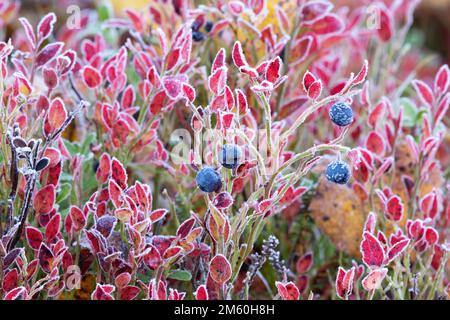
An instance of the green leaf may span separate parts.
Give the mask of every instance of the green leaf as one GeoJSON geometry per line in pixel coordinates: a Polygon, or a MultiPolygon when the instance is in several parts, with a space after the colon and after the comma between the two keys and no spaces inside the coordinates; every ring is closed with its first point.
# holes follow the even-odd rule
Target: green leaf
{"type": "Polygon", "coordinates": [[[79,153],[79,146],[76,144],[69,141],[65,139],[63,139],[64,144],[67,149],[69,152],[72,157],[78,153],[79,153]]]}
{"type": "Polygon", "coordinates": [[[91,133],[89,134],[88,134],[80,148],[80,154],[85,155],[85,156],[89,154],[91,145],[94,141],[96,137],[95,133],[91,133]]]}
{"type": "Polygon", "coordinates": [[[181,281],[189,281],[193,278],[192,277],[191,273],[185,270],[173,270],[168,276],[168,278],[181,281]]]}
{"type": "Polygon", "coordinates": [[[56,201],[57,203],[61,203],[63,201],[69,196],[72,189],[72,187],[70,183],[65,183],[61,184],[60,190],[57,196],[56,201]]]}

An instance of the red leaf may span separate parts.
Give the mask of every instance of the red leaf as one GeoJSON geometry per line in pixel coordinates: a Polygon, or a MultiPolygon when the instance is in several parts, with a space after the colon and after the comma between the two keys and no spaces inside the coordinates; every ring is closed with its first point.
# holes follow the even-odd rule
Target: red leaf
{"type": "Polygon", "coordinates": [[[381,135],[377,132],[375,131],[371,131],[367,137],[366,140],[365,144],[367,149],[372,152],[376,154],[381,156],[384,154],[386,146],[385,145],[385,141],[381,135]]]}
{"type": "Polygon", "coordinates": [[[149,106],[149,107],[151,114],[155,115],[158,114],[164,105],[167,95],[165,90],[162,90],[155,94],[155,95],[152,100],[152,101],[149,106]]]}
{"type": "Polygon", "coordinates": [[[433,103],[434,98],[433,93],[429,86],[424,82],[420,80],[414,80],[413,83],[414,88],[416,91],[418,95],[421,100],[426,106],[431,107],[433,103]]]}
{"type": "Polygon", "coordinates": [[[244,66],[248,66],[248,64],[245,57],[243,52],[241,43],[238,41],[236,41],[233,47],[232,54],[232,58],[235,65],[239,68],[244,66]]]}
{"type": "Polygon", "coordinates": [[[304,74],[302,82],[304,91],[307,93],[311,85],[317,81],[317,78],[309,71],[308,71],[304,74]]]}
{"type": "Polygon", "coordinates": [[[96,175],[97,181],[102,184],[106,182],[109,176],[111,169],[111,159],[108,153],[103,153],[101,157],[100,157],[98,169],[97,168],[96,175]]]}
{"type": "Polygon", "coordinates": [[[425,233],[425,239],[430,246],[434,246],[438,241],[439,239],[439,235],[435,228],[429,227],[427,227],[425,233]]]}
{"type": "Polygon", "coordinates": [[[122,190],[116,182],[112,179],[109,180],[108,189],[111,200],[116,208],[118,208],[122,206],[123,200],[121,199],[122,191],[122,190]]]}
{"type": "Polygon", "coordinates": [[[362,281],[363,288],[368,291],[373,291],[377,289],[381,286],[381,283],[387,274],[388,270],[387,268],[382,268],[380,269],[376,269],[371,271],[362,281]]]}
{"type": "Polygon", "coordinates": [[[205,285],[200,285],[197,289],[195,293],[194,294],[196,300],[209,300],[209,297],[207,289],[205,285]]]}
{"type": "Polygon", "coordinates": [[[322,84],[321,80],[317,80],[310,85],[308,89],[308,98],[315,100],[320,96],[322,89],[322,84]]]}
{"type": "Polygon", "coordinates": [[[337,296],[341,298],[342,299],[347,299],[348,297],[351,293],[353,289],[353,284],[355,273],[355,267],[352,267],[350,270],[346,271],[341,267],[339,267],[336,279],[336,283],[335,284],[337,296]]]}
{"type": "Polygon", "coordinates": [[[193,217],[186,220],[181,224],[177,230],[176,234],[180,239],[184,239],[189,233],[192,229],[196,221],[194,217],[193,217]]]}
{"type": "Polygon", "coordinates": [[[392,36],[393,32],[393,20],[392,16],[388,10],[388,9],[384,8],[379,8],[378,12],[379,14],[379,25],[377,29],[377,33],[379,38],[384,42],[386,42],[390,40],[392,36]]]}
{"type": "Polygon", "coordinates": [[[146,252],[143,258],[144,260],[145,265],[151,269],[154,270],[161,264],[162,260],[161,255],[157,249],[153,246],[152,245],[148,245],[149,247],[146,251],[146,252]]]}
{"type": "Polygon", "coordinates": [[[139,287],[133,286],[127,286],[120,291],[120,296],[121,300],[132,300],[136,298],[139,294],[141,290],[139,287]]]}
{"type": "Polygon", "coordinates": [[[379,267],[383,266],[386,260],[386,254],[380,241],[376,238],[370,233],[364,230],[363,239],[361,243],[360,250],[362,254],[362,259],[365,264],[369,267],[375,266],[379,267]]]}
{"type": "Polygon", "coordinates": [[[67,118],[67,112],[64,105],[63,101],[58,97],[53,100],[50,105],[49,108],[47,118],[48,116],[48,122],[51,128],[51,132],[60,128],[66,120],[67,118]]]}
{"type": "Polygon", "coordinates": [[[396,243],[389,249],[388,254],[388,262],[390,262],[392,261],[402,254],[406,249],[410,242],[410,239],[405,239],[396,243]]]}
{"type": "Polygon", "coordinates": [[[225,66],[225,64],[226,52],[224,48],[221,48],[216,55],[212,65],[211,73],[213,73],[218,69],[224,66],[225,66]]]}
{"type": "Polygon", "coordinates": [[[448,65],[445,65],[441,66],[437,74],[436,75],[434,83],[434,91],[438,97],[443,94],[447,92],[450,84],[450,71],[448,65]]]}
{"type": "Polygon", "coordinates": [[[27,241],[30,247],[35,250],[39,250],[41,244],[43,240],[43,236],[41,232],[36,228],[29,226],[27,226],[25,232],[27,240],[27,241]]]}
{"type": "Polygon", "coordinates": [[[47,243],[51,243],[59,233],[61,222],[61,217],[59,213],[54,215],[46,225],[45,236],[47,243]]]}
{"type": "Polygon", "coordinates": [[[19,275],[17,269],[12,269],[11,271],[7,272],[4,276],[3,280],[2,287],[5,292],[8,292],[16,287],[18,283],[19,277],[19,275]]]}
{"type": "Polygon", "coordinates": [[[322,17],[329,12],[330,12],[333,7],[334,6],[330,3],[326,1],[309,1],[303,5],[301,9],[302,17],[302,22],[305,23],[310,23],[313,21],[322,17]]]}
{"type": "Polygon", "coordinates": [[[195,90],[191,85],[184,83],[183,82],[182,87],[183,93],[185,97],[186,98],[192,103],[195,99],[196,98],[196,94],[195,90]]]}
{"type": "Polygon", "coordinates": [[[19,20],[25,30],[25,33],[31,49],[34,50],[36,46],[36,38],[32,27],[27,19],[23,17],[22,16],[19,20]]]}
{"type": "Polygon", "coordinates": [[[370,127],[375,128],[378,122],[383,115],[386,109],[386,104],[384,100],[383,100],[379,103],[374,107],[373,107],[368,116],[368,120],[367,121],[370,127]]]}
{"type": "Polygon", "coordinates": [[[150,218],[152,222],[156,222],[162,219],[168,212],[168,210],[166,209],[156,209],[150,214],[150,218]]]}
{"type": "Polygon", "coordinates": [[[278,292],[280,296],[283,300],[298,300],[300,295],[299,289],[297,287],[293,282],[289,282],[285,284],[281,282],[276,281],[275,284],[278,290],[278,292]]]}
{"type": "Polygon", "coordinates": [[[52,31],[53,31],[53,27],[56,21],[56,15],[52,12],[50,13],[49,13],[41,19],[37,27],[38,37],[40,41],[44,40],[49,37],[52,31]]]}
{"type": "Polygon", "coordinates": [[[297,274],[298,273],[304,273],[308,272],[311,267],[313,263],[313,257],[312,252],[308,252],[305,254],[297,260],[296,267],[297,274]]]}
{"type": "Polygon", "coordinates": [[[227,67],[222,67],[217,69],[212,73],[208,79],[209,90],[215,95],[221,95],[225,89],[226,84],[227,80],[227,67]]]}
{"type": "Polygon", "coordinates": [[[83,75],[83,79],[85,83],[89,88],[94,89],[98,87],[101,83],[102,81],[102,77],[98,70],[90,66],[85,66],[83,69],[82,73],[83,75]]]}
{"type": "Polygon", "coordinates": [[[54,185],[51,184],[44,187],[37,192],[34,198],[33,205],[33,209],[40,214],[48,214],[53,208],[53,207],[55,200],[55,189],[54,185]]]}
{"type": "Polygon", "coordinates": [[[54,42],[56,43],[51,43],[47,45],[37,54],[35,62],[36,63],[36,67],[39,67],[45,64],[50,61],[57,56],[60,52],[64,45],[64,43],[62,42],[54,42]]]}
{"type": "Polygon", "coordinates": [[[282,66],[283,65],[281,60],[278,56],[269,62],[269,63],[266,70],[266,80],[270,81],[270,82],[274,83],[279,79],[281,74],[280,74],[282,66]]]}
{"type": "Polygon", "coordinates": [[[162,257],[166,260],[171,259],[176,257],[181,253],[183,249],[182,248],[178,246],[174,246],[167,249],[164,253],[162,257]]]}
{"type": "Polygon", "coordinates": [[[246,113],[248,109],[248,105],[247,98],[241,89],[236,89],[236,93],[237,105],[238,110],[240,114],[244,114],[246,113]]]}
{"type": "Polygon", "coordinates": [[[164,88],[167,94],[167,96],[173,100],[178,99],[182,92],[182,87],[181,82],[177,79],[173,77],[164,77],[163,82],[164,88]]]}
{"type": "Polygon", "coordinates": [[[166,59],[167,67],[167,71],[169,71],[173,69],[178,63],[180,56],[180,48],[177,48],[170,51],[166,59]]]}
{"type": "Polygon", "coordinates": [[[43,243],[42,243],[39,250],[38,258],[39,260],[39,264],[43,271],[48,274],[52,271],[54,258],[52,251],[43,243]]]}
{"type": "Polygon", "coordinates": [[[86,225],[86,218],[82,210],[75,206],[71,206],[70,209],[69,214],[72,220],[72,226],[75,232],[80,232],[86,225]]]}
{"type": "Polygon", "coordinates": [[[323,17],[318,19],[312,24],[311,29],[313,32],[320,35],[332,33],[337,33],[343,30],[344,28],[344,24],[340,18],[337,15],[333,14],[327,14],[327,15],[323,17]]]}
{"type": "Polygon", "coordinates": [[[229,262],[226,258],[226,257],[220,254],[218,254],[211,259],[209,267],[209,272],[211,277],[214,281],[220,285],[224,285],[231,277],[232,269],[231,271],[231,266],[229,262]]]}
{"type": "Polygon", "coordinates": [[[127,183],[128,177],[125,169],[120,161],[115,158],[113,158],[111,162],[111,177],[119,186],[122,190],[126,189],[127,187],[127,183]]]}
{"type": "Polygon", "coordinates": [[[230,207],[233,203],[233,197],[227,192],[222,192],[215,196],[213,203],[213,205],[219,209],[225,209],[230,207]]]}
{"type": "Polygon", "coordinates": [[[403,204],[400,198],[396,195],[389,199],[386,205],[387,213],[387,217],[395,221],[399,221],[402,219],[403,213],[403,204]]]}

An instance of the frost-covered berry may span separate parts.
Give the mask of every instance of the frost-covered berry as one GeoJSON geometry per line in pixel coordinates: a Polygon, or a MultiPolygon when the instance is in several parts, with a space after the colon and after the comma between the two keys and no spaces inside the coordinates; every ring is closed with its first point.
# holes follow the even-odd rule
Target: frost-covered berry
{"type": "Polygon", "coordinates": [[[206,166],[203,168],[197,173],[196,180],[198,186],[202,191],[210,193],[211,192],[219,192],[222,187],[222,182],[220,174],[213,168],[208,166],[206,166]]]}
{"type": "Polygon", "coordinates": [[[241,149],[238,145],[232,144],[224,144],[222,147],[220,161],[223,167],[230,169],[236,168],[240,163],[240,161],[242,153],[241,149]]]}
{"type": "Polygon", "coordinates": [[[207,21],[205,24],[204,28],[207,33],[208,33],[212,30],[213,26],[213,22],[211,21],[207,21]]]}
{"type": "Polygon", "coordinates": [[[339,102],[334,104],[331,108],[329,112],[329,115],[332,121],[337,125],[342,127],[351,124],[353,120],[353,112],[351,108],[348,104],[341,102],[339,102]]]}
{"type": "Polygon", "coordinates": [[[334,183],[341,184],[346,184],[349,180],[351,175],[350,171],[350,167],[345,162],[341,161],[334,161],[327,166],[326,173],[326,178],[330,181],[334,183]]]}
{"type": "Polygon", "coordinates": [[[193,31],[192,33],[192,37],[193,41],[198,42],[200,42],[204,40],[205,39],[205,35],[202,32],[198,31],[193,31]]]}

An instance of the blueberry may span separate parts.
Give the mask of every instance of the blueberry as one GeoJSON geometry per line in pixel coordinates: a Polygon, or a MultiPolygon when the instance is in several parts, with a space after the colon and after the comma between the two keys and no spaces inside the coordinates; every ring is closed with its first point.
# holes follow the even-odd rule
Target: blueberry
{"type": "Polygon", "coordinates": [[[342,127],[351,124],[353,120],[353,112],[351,108],[348,104],[341,102],[339,102],[334,104],[331,108],[329,112],[329,115],[332,121],[337,125],[342,127]]]}
{"type": "Polygon", "coordinates": [[[327,166],[326,173],[326,178],[331,182],[339,184],[346,184],[349,180],[351,175],[349,166],[344,162],[342,161],[334,161],[327,166]]]}
{"type": "Polygon", "coordinates": [[[242,154],[241,148],[237,145],[233,144],[226,144],[222,146],[221,155],[220,161],[223,167],[230,169],[236,168],[240,163],[240,159],[242,154]]]}
{"type": "Polygon", "coordinates": [[[200,170],[197,174],[196,179],[197,184],[202,191],[210,193],[211,192],[219,192],[222,187],[222,183],[220,174],[215,170],[212,167],[206,166],[200,170]]]}
{"type": "Polygon", "coordinates": [[[208,20],[205,24],[204,28],[207,33],[208,33],[212,30],[213,26],[213,22],[209,21],[208,20]]]}
{"type": "Polygon", "coordinates": [[[201,32],[197,31],[193,31],[192,33],[192,37],[193,41],[198,42],[200,42],[204,40],[205,39],[205,35],[201,32]]]}

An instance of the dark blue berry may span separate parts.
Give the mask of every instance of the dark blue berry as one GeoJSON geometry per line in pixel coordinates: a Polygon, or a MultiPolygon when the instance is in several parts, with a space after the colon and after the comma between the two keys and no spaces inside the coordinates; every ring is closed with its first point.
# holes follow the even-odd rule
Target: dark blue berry
{"type": "Polygon", "coordinates": [[[342,127],[351,124],[353,120],[353,112],[351,108],[348,104],[341,102],[339,102],[334,104],[331,108],[329,112],[329,115],[332,121],[337,125],[342,127]]]}
{"type": "Polygon", "coordinates": [[[222,183],[220,174],[213,168],[208,166],[206,166],[203,168],[197,173],[196,180],[198,186],[202,191],[210,193],[211,192],[219,192],[222,187],[222,183]]]}
{"type": "Polygon", "coordinates": [[[226,144],[222,146],[221,155],[220,161],[223,167],[230,169],[236,168],[240,163],[240,159],[242,154],[241,148],[237,145],[233,144],[226,144]]]}
{"type": "Polygon", "coordinates": [[[200,25],[199,21],[195,20],[191,25],[192,32],[193,31],[198,31],[200,27],[200,25]]]}
{"type": "Polygon", "coordinates": [[[201,32],[197,31],[193,31],[192,33],[192,37],[193,41],[198,42],[200,42],[204,40],[205,39],[205,35],[201,32]]]}
{"type": "Polygon", "coordinates": [[[349,166],[344,162],[342,161],[334,161],[327,166],[326,173],[326,178],[331,182],[339,184],[346,184],[349,180],[351,175],[349,166]]]}
{"type": "Polygon", "coordinates": [[[207,33],[208,33],[212,30],[213,26],[213,22],[209,21],[208,20],[205,24],[204,28],[207,33]]]}

